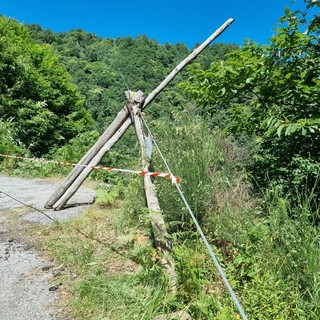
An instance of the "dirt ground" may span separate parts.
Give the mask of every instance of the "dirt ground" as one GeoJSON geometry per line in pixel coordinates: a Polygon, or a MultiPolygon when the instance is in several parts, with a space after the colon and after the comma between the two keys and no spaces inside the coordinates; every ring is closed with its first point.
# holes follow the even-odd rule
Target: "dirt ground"
{"type": "Polygon", "coordinates": [[[94,190],[82,187],[69,202],[67,208],[57,212],[52,210],[44,209],[44,204],[50,195],[60,182],[51,180],[37,179],[32,180],[0,175],[0,320],[70,320],[59,316],[62,304],[59,300],[59,292],[60,288],[59,275],[64,271],[63,267],[55,265],[54,261],[47,260],[42,253],[36,251],[36,245],[37,239],[29,235],[40,226],[54,223],[51,219],[55,220],[64,221],[82,213],[87,209],[89,203],[93,203],[95,196],[94,190]],[[50,219],[42,213],[44,213],[52,218],[50,219]],[[31,207],[38,209],[41,213],[31,207]]]}

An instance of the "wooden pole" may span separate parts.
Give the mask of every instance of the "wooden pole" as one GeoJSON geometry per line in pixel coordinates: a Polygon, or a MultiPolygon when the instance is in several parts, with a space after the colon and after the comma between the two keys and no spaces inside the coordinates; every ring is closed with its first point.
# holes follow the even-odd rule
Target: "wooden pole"
{"type": "MultiPolygon", "coordinates": [[[[128,118],[129,114],[128,108],[124,107],[118,114],[114,120],[104,133],[91,148],[79,162],[78,165],[88,165],[96,155],[109,140],[117,131],[127,119],[132,119],[128,118]]],[[[52,208],[53,206],[74,182],[84,169],[84,166],[75,166],[65,179],[61,185],[53,192],[48,200],[45,205],[46,208],[52,208]]]]}
{"type": "Polygon", "coordinates": [[[142,110],[146,108],[148,104],[150,104],[159,93],[171,82],[174,78],[184,67],[198,56],[210,43],[224,32],[234,21],[234,19],[230,18],[219,28],[205,41],[197,48],[185,59],[177,66],[173,69],[171,73],[149,94],[144,103],[142,107],[142,110]]]}
{"type": "Polygon", "coordinates": [[[82,172],[80,173],[69,187],[62,195],[59,199],[52,207],[56,210],[60,210],[64,205],[72,196],[79,188],[83,182],[93,169],[89,166],[96,166],[100,162],[103,157],[111,148],[121,137],[131,124],[131,119],[127,118],[125,122],[121,126],[102,148],[98,151],[91,161],[89,162],[88,167],[83,168],[82,172]]]}
{"type": "MultiPolygon", "coordinates": [[[[153,231],[155,247],[161,254],[160,262],[167,274],[169,285],[171,292],[177,292],[177,277],[175,270],[174,262],[170,255],[172,246],[169,235],[167,231],[156,193],[155,187],[150,176],[144,175],[144,182],[145,194],[153,231]]],[[[146,141],[140,116],[140,112],[141,102],[137,102],[136,96],[130,96],[127,91],[126,96],[131,98],[129,98],[128,108],[132,111],[132,116],[133,116],[136,134],[140,145],[141,158],[142,166],[142,170],[148,171],[150,163],[146,155],[146,141]]]]}

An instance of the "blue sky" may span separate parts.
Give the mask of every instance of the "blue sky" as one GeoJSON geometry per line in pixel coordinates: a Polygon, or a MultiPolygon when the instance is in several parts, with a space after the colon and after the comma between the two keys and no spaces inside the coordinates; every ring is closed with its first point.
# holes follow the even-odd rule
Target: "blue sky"
{"type": "MultiPolygon", "coordinates": [[[[229,18],[234,18],[235,21],[216,42],[236,43],[241,45],[245,39],[251,39],[260,43],[268,43],[268,39],[273,35],[275,25],[284,11],[285,6],[290,5],[291,0],[198,0],[194,1],[188,0],[140,1],[114,0],[110,1],[106,0],[91,1],[83,0],[0,0],[0,14],[5,16],[14,18],[23,23],[35,23],[46,29],[50,29],[56,32],[68,31],[72,29],[80,28],[86,31],[91,32],[100,36],[114,38],[120,36],[136,36],[142,34],[161,43],[169,42],[173,43],[184,42],[191,48],[197,43],[201,43],[222,24],[229,18]]],[[[295,8],[304,8],[303,0],[296,0],[295,8]]]]}

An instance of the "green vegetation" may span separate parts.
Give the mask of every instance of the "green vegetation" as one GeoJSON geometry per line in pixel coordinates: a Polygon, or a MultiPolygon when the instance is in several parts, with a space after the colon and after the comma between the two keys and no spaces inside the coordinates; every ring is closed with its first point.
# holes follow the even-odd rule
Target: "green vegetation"
{"type": "MultiPolygon", "coordinates": [[[[263,191],[260,198],[253,197],[245,173],[239,165],[248,155],[235,141],[230,141],[220,130],[210,134],[205,122],[199,118],[184,113],[175,115],[172,125],[155,121],[154,130],[159,132],[156,138],[164,151],[174,173],[182,178],[181,186],[200,221],[247,313],[249,318],[260,319],[317,319],[320,304],[319,287],[319,234],[318,227],[309,222],[312,210],[309,198],[299,198],[295,206],[290,200],[290,194],[285,194],[276,186],[263,191]],[[172,145],[180,145],[178,156],[172,145]]],[[[169,181],[160,179],[156,181],[164,214],[174,243],[173,249],[178,277],[178,290],[176,294],[169,293],[166,278],[158,263],[159,254],[151,248],[149,238],[151,234],[143,197],[142,180],[133,178],[127,186],[102,185],[98,191],[97,205],[84,216],[64,225],[57,225],[48,230],[47,240],[49,251],[53,250],[70,272],[78,275],[77,281],[65,279],[66,285],[75,290],[74,313],[81,319],[119,318],[152,319],[159,315],[186,309],[195,319],[233,319],[239,316],[216,270],[177,195],[169,181]]],[[[155,153],[153,166],[160,168],[160,162],[155,153]]]]}
{"type": "Polygon", "coordinates": [[[208,116],[213,125],[223,123],[227,130],[242,139],[256,139],[252,143],[249,167],[253,178],[260,186],[265,186],[271,179],[287,191],[296,190],[298,194],[304,190],[319,195],[319,188],[318,177],[320,172],[319,159],[319,145],[320,116],[319,112],[320,90],[320,74],[318,66],[320,62],[319,23],[319,17],[308,18],[308,10],[320,5],[318,1],[308,1],[306,12],[291,12],[287,7],[285,16],[280,19],[281,24],[277,27],[277,32],[270,40],[270,45],[264,46],[250,42],[246,43],[242,49],[232,52],[224,62],[214,64],[207,70],[202,70],[197,64],[189,69],[191,79],[181,85],[185,91],[196,100],[199,112],[203,115],[208,116]]]}
{"type": "Polygon", "coordinates": [[[45,45],[38,45],[31,38],[26,28],[14,21],[0,17],[0,70],[1,74],[0,89],[0,115],[3,120],[11,122],[16,127],[19,140],[32,152],[38,155],[46,154],[53,145],[60,145],[64,144],[78,133],[88,128],[91,118],[82,106],[83,103],[75,87],[72,83],[71,77],[59,63],[57,57],[53,54],[52,49],[45,45]]]}
{"type": "MultiPolygon", "coordinates": [[[[316,319],[319,312],[319,258],[320,250],[318,244],[320,237],[317,224],[310,223],[311,216],[319,216],[319,210],[313,208],[313,196],[303,193],[295,202],[291,201],[293,194],[283,191],[278,185],[271,185],[266,189],[260,189],[260,197],[253,196],[246,172],[241,165],[247,161],[248,151],[222,133],[220,129],[216,129],[211,133],[205,122],[200,118],[183,113],[175,115],[175,121],[169,126],[166,122],[158,124],[161,128],[158,140],[161,144],[174,173],[182,178],[181,186],[205,232],[226,269],[228,277],[240,298],[249,317],[255,319],[316,319]]],[[[232,319],[236,312],[204,247],[176,193],[163,181],[156,182],[161,196],[161,204],[175,241],[174,251],[180,283],[177,301],[184,302],[195,319],[232,319]]]]}
{"type": "MultiPolygon", "coordinates": [[[[147,93],[151,92],[164,78],[189,52],[184,44],[173,45],[169,43],[161,45],[154,40],[150,40],[145,36],[139,36],[134,39],[130,37],[111,39],[103,39],[79,29],[64,33],[56,34],[49,30],[43,30],[39,25],[28,25],[29,29],[33,38],[40,43],[50,44],[56,53],[61,57],[61,61],[70,73],[84,100],[86,109],[91,111],[97,127],[101,131],[114,117],[124,103],[124,91],[129,89],[134,91],[141,90],[147,93]]],[[[167,88],[164,94],[157,98],[148,111],[153,117],[168,116],[171,110],[183,107],[185,100],[175,87],[181,77],[167,88]]],[[[239,47],[231,44],[214,44],[199,57],[199,62],[204,67],[208,67],[212,61],[223,59],[226,53],[239,47]]]]}
{"type": "MultiPolygon", "coordinates": [[[[276,32],[266,47],[249,41],[241,48],[231,45],[218,44],[211,47],[154,102],[144,114],[174,174],[182,178],[181,187],[240,300],[249,319],[317,319],[320,313],[319,182],[319,95],[320,89],[319,58],[319,17],[309,13],[320,5],[319,1],[305,0],[306,12],[292,12],[287,8],[276,32]]],[[[144,198],[141,178],[99,171],[92,177],[99,181],[96,204],[83,216],[64,224],[58,224],[41,231],[42,245],[76,277],[66,275],[63,280],[71,301],[68,312],[78,319],[154,319],[158,316],[185,310],[195,319],[241,319],[193,224],[177,193],[168,180],[156,178],[155,182],[168,229],[171,234],[178,278],[177,293],[169,292],[168,281],[158,262],[161,257],[152,247],[152,234],[144,198]]],[[[26,27],[2,17],[0,45],[5,49],[0,53],[0,69],[9,71],[0,80],[0,153],[18,153],[38,155],[58,160],[77,161],[93,143],[123,104],[123,91],[127,89],[124,80],[132,90],[141,89],[148,94],[189,51],[184,44],[162,45],[143,36],[136,38],[103,39],[80,30],[57,34],[34,25],[26,27]],[[52,135],[51,116],[55,119],[54,125],[61,130],[61,136],[52,135]],[[48,99],[53,94],[62,99],[48,99]],[[34,132],[26,131],[32,123],[34,132]]],[[[139,168],[137,143],[131,128],[124,138],[103,160],[108,166],[139,168]]],[[[43,176],[55,174],[65,175],[67,169],[21,162],[5,160],[0,170],[43,176]]],[[[166,171],[157,152],[153,151],[151,165],[154,170],[166,171]]]]}
{"type": "MultiPolygon", "coordinates": [[[[59,259],[59,263],[63,263],[76,278],[67,276],[63,280],[66,284],[65,288],[74,296],[72,314],[80,319],[100,319],[104,318],[117,319],[151,319],[168,308],[164,302],[167,298],[165,279],[162,273],[161,267],[153,262],[156,257],[156,253],[150,244],[149,222],[145,217],[143,189],[140,181],[134,178],[126,188],[114,187],[106,198],[103,192],[98,192],[98,198],[96,203],[81,219],[77,219],[65,224],[57,224],[41,234],[45,237],[47,249],[59,259]]],[[[101,185],[99,190],[105,190],[105,186],[101,185]]]]}

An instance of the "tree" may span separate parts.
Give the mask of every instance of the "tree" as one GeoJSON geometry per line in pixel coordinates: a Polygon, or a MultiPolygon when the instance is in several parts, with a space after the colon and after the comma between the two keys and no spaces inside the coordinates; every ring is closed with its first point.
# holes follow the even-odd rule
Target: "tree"
{"type": "Polygon", "coordinates": [[[73,137],[79,132],[85,130],[92,121],[90,115],[83,107],[83,103],[67,71],[61,66],[57,57],[49,46],[35,43],[31,38],[27,28],[13,20],[0,17],[0,115],[2,119],[8,120],[18,128],[18,138],[33,152],[38,155],[46,153],[55,145],[61,145],[73,137]]]}
{"type": "Polygon", "coordinates": [[[197,65],[190,68],[190,79],[181,85],[188,94],[196,100],[200,113],[213,119],[218,114],[226,115],[226,130],[238,136],[251,136],[254,140],[250,167],[254,179],[261,185],[265,185],[271,180],[275,181],[286,190],[300,190],[305,189],[312,191],[315,186],[320,190],[318,179],[320,171],[319,153],[320,147],[319,133],[320,129],[320,71],[319,16],[315,15],[310,19],[310,11],[316,6],[320,7],[320,1],[306,0],[306,11],[291,11],[287,7],[275,35],[270,40],[270,45],[264,46],[251,42],[246,43],[242,49],[230,53],[225,61],[215,63],[207,70],[203,70],[197,65]]]}

